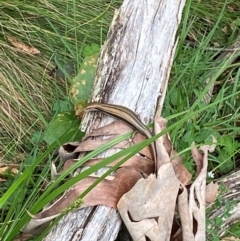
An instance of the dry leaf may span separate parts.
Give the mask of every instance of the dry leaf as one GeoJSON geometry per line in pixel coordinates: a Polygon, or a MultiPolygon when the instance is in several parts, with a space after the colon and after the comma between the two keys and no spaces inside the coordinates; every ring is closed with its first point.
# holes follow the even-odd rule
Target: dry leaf
{"type": "MultiPolygon", "coordinates": [[[[85,137],[82,142],[71,142],[64,145],[60,147],[59,152],[60,157],[62,161],[66,161],[70,159],[77,159],[77,158],[81,152],[89,152],[94,150],[98,148],[121,135],[132,131],[132,128],[125,124],[121,121],[115,121],[105,126],[98,129],[94,129],[93,132],[87,135],[88,139],[85,137]],[[103,136],[108,136],[104,140],[99,138],[103,136]],[[97,137],[97,141],[95,138],[93,141],[92,137],[97,137]],[[117,127],[118,124],[118,129],[117,127]]],[[[123,141],[117,144],[109,149],[125,149],[134,144],[144,141],[146,137],[140,133],[135,133],[131,139],[123,141]]],[[[154,159],[150,148],[146,147],[139,151],[140,154],[148,158],[150,162],[154,159]]]]}
{"type": "MultiPolygon", "coordinates": [[[[151,175],[146,179],[140,179],[132,189],[121,198],[118,204],[118,209],[122,218],[134,241],[144,241],[149,240],[153,241],[166,240],[170,239],[177,196],[180,184],[176,176],[171,162],[170,161],[170,155],[172,151],[172,145],[166,133],[157,140],[156,139],[157,162],[157,178],[155,175],[151,175]]],[[[166,126],[166,120],[160,117],[156,113],[155,122],[155,133],[161,132],[166,126]]]]}
{"type": "Polygon", "coordinates": [[[13,239],[13,241],[24,241],[28,240],[34,236],[31,234],[23,233],[13,239]]]}
{"type": "Polygon", "coordinates": [[[219,185],[216,183],[211,182],[211,183],[208,184],[206,188],[206,202],[210,204],[214,202],[216,199],[217,198],[219,185]]]}
{"type": "Polygon", "coordinates": [[[8,179],[1,178],[0,176],[0,182],[4,182],[8,179]]]}
{"type": "Polygon", "coordinates": [[[190,184],[190,183],[192,176],[187,169],[183,164],[182,161],[182,157],[176,155],[178,154],[174,151],[172,152],[172,156],[174,156],[171,162],[172,162],[173,167],[176,175],[179,180],[182,184],[186,186],[186,185],[190,184]]]}
{"type": "Polygon", "coordinates": [[[29,233],[35,235],[40,233],[47,227],[51,220],[55,219],[56,217],[60,215],[60,213],[56,214],[55,215],[41,218],[37,218],[36,216],[31,214],[27,211],[27,212],[32,219],[21,229],[21,232],[25,233],[29,233]]]}
{"type": "Polygon", "coordinates": [[[171,163],[166,163],[161,166],[158,172],[158,177],[152,174],[146,179],[140,179],[130,191],[121,198],[118,204],[118,209],[122,218],[134,241],[139,241],[152,240],[150,241],[169,240],[171,232],[176,200],[179,188],[179,182],[175,175],[173,168],[171,163]]]}
{"type": "MultiPolygon", "coordinates": [[[[170,153],[168,152],[172,152],[169,150],[171,149],[169,145],[172,145],[166,140],[168,139],[167,134],[165,134],[163,135],[155,141],[156,150],[157,154],[157,161],[156,166],[157,164],[157,170],[159,170],[159,169],[163,164],[171,162],[170,161],[170,153]]],[[[164,129],[166,126],[166,120],[156,114],[154,126],[155,134],[159,133],[164,130],[164,129]]]]}
{"type": "MultiPolygon", "coordinates": [[[[190,188],[189,201],[189,212],[191,220],[192,226],[193,224],[194,219],[195,219],[197,223],[197,228],[194,241],[202,241],[206,239],[206,219],[205,215],[206,203],[206,180],[207,176],[208,156],[208,152],[213,152],[215,149],[216,145],[216,141],[215,137],[212,136],[214,144],[210,145],[205,145],[199,148],[203,153],[202,169],[196,179],[193,183],[190,188]],[[197,200],[194,199],[196,198],[197,200]]],[[[193,230],[193,226],[191,229],[193,230]]]]}
{"type": "Polygon", "coordinates": [[[203,166],[203,156],[201,152],[199,152],[199,150],[195,147],[195,143],[193,141],[191,148],[191,150],[192,156],[196,164],[197,168],[197,174],[198,176],[203,166]]]}
{"type": "Polygon", "coordinates": [[[65,162],[66,161],[70,159],[74,159],[78,157],[78,153],[74,152],[76,148],[77,148],[80,143],[79,141],[74,141],[76,142],[70,142],[63,145],[59,148],[59,154],[61,161],[65,162]]]}
{"type": "MultiPolygon", "coordinates": [[[[123,167],[131,167],[140,172],[141,173],[153,173],[154,169],[154,162],[144,157],[135,155],[135,156],[132,157],[127,161],[120,166],[123,167]]],[[[92,166],[104,160],[104,158],[94,158],[90,160],[81,165],[81,167],[90,166],[92,166]]],[[[107,167],[111,167],[117,164],[122,158],[118,158],[107,165],[107,167]]],[[[66,170],[71,164],[72,163],[76,163],[72,161],[74,160],[68,160],[65,164],[63,170],[66,170]]]]}
{"type": "MultiPolygon", "coordinates": [[[[147,147],[140,151],[141,155],[135,155],[122,165],[114,174],[100,182],[93,190],[84,197],[84,202],[80,208],[98,205],[105,205],[114,208],[116,208],[118,202],[121,197],[132,188],[133,185],[141,178],[151,174],[154,170],[154,163],[150,147],[147,147]]],[[[69,167],[77,161],[70,158],[68,161],[67,158],[74,156],[75,152],[77,157],[83,152],[88,152],[97,148],[124,133],[123,131],[128,132],[131,128],[129,129],[128,125],[118,121],[113,124],[106,127],[102,127],[100,131],[95,129],[93,134],[90,133],[88,136],[91,140],[85,138],[83,142],[75,142],[64,145],[59,151],[61,159],[65,161],[64,168],[69,167]],[[100,139],[107,133],[108,139],[100,139]],[[97,140],[92,140],[92,136],[97,137],[97,140]],[[118,127],[114,126],[118,123],[118,127]]],[[[35,216],[25,228],[24,231],[31,233],[41,231],[40,226],[49,224],[49,218],[54,217],[60,214],[62,210],[68,207],[79,198],[79,197],[89,186],[94,183],[99,175],[98,173],[90,176],[80,181],[68,190],[57,200],[53,204],[37,214],[35,216]]],[[[133,143],[138,143],[147,138],[140,133],[136,133],[131,140],[132,141],[126,140],[111,148],[123,149],[127,148],[133,143]]],[[[85,165],[93,165],[103,160],[100,158],[95,158],[88,161],[85,165]]],[[[51,170],[53,179],[59,174],[53,164],[51,170]]],[[[110,166],[115,164],[124,158],[123,157],[108,165],[110,166]]],[[[85,168],[83,164],[80,168],[85,168]]]]}
{"type": "Polygon", "coordinates": [[[52,162],[51,165],[51,181],[55,181],[59,176],[60,175],[57,171],[55,164],[52,162]]]}
{"type": "MultiPolygon", "coordinates": [[[[182,162],[182,158],[179,156],[177,156],[176,151],[173,150],[172,144],[169,135],[166,133],[157,140],[156,141],[156,148],[158,160],[157,161],[157,165],[158,169],[163,163],[166,163],[170,161],[170,157],[174,157],[172,160],[172,164],[177,177],[182,184],[187,185],[191,180],[192,175],[189,172],[183,164],[182,162]]],[[[167,122],[164,118],[160,117],[156,113],[155,122],[155,133],[159,133],[165,129],[166,127],[167,122]]]]}
{"type": "Polygon", "coordinates": [[[133,131],[133,129],[128,125],[126,125],[126,123],[120,120],[116,120],[104,126],[96,129],[93,129],[89,134],[85,136],[83,140],[84,140],[90,137],[95,137],[103,135],[106,136],[117,135],[121,135],[128,132],[133,131]]]}
{"type": "MultiPolygon", "coordinates": [[[[178,210],[180,216],[181,224],[181,232],[182,240],[187,241],[194,241],[194,236],[192,228],[192,222],[191,218],[189,214],[189,209],[188,196],[188,192],[184,185],[181,186],[182,190],[181,194],[179,195],[177,204],[178,210]]],[[[178,240],[174,238],[174,241],[178,240]]],[[[179,241],[179,237],[178,235],[178,239],[179,241]]]]}
{"type": "MultiPolygon", "coordinates": [[[[85,196],[81,208],[98,205],[105,205],[111,207],[116,208],[117,204],[122,195],[131,189],[132,187],[142,175],[138,172],[131,168],[122,167],[117,170],[113,180],[107,180],[105,179],[101,182],[90,192],[85,196]],[[121,183],[121,185],[118,184],[121,183]]],[[[34,234],[41,232],[42,225],[48,225],[49,221],[60,214],[62,210],[70,206],[73,202],[77,200],[82,193],[97,179],[93,177],[89,177],[82,180],[66,191],[64,195],[57,200],[50,206],[46,208],[41,212],[33,216],[29,214],[32,218],[28,224],[24,227],[22,231],[34,234]]]]}
{"type": "Polygon", "coordinates": [[[7,35],[6,36],[6,37],[11,44],[19,50],[20,50],[29,54],[34,54],[32,55],[39,54],[40,52],[40,51],[34,47],[30,46],[27,45],[19,41],[15,38],[11,36],[7,35]]]}
{"type": "Polygon", "coordinates": [[[1,164],[0,167],[0,176],[4,178],[6,177],[6,174],[10,174],[14,175],[14,176],[18,174],[19,170],[14,166],[16,165],[6,164],[1,164]]]}

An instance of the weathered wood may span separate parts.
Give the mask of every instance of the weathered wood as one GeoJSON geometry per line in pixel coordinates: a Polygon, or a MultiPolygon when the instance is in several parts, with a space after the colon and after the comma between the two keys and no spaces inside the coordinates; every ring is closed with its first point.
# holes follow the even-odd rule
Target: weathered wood
{"type": "Polygon", "coordinates": [[[92,240],[115,240],[118,234],[119,230],[121,226],[120,216],[118,212],[111,208],[104,206],[98,206],[94,207],[90,207],[79,210],[68,214],[62,218],[58,224],[52,230],[44,240],[68,241],[73,240],[89,241],[92,240]],[[100,221],[104,217],[105,222],[100,221]]]}
{"type": "MultiPolygon", "coordinates": [[[[211,223],[210,223],[208,228],[213,229],[214,229],[215,234],[220,237],[224,236],[229,228],[234,224],[240,221],[240,172],[239,170],[237,171],[232,173],[224,177],[219,179],[217,183],[223,187],[224,187],[225,191],[219,194],[221,197],[221,203],[216,205],[214,204],[219,201],[217,201],[207,208],[210,209],[212,210],[207,215],[207,217],[211,223]],[[219,224],[219,219],[222,219],[222,223],[218,225],[215,225],[215,222],[217,218],[219,224]]],[[[209,240],[213,239],[209,236],[209,240]]],[[[224,188],[219,188],[222,190],[224,188]]]]}
{"type": "MultiPolygon", "coordinates": [[[[159,96],[161,97],[160,105],[162,105],[166,91],[170,71],[174,55],[176,45],[175,40],[175,36],[181,17],[185,0],[125,0],[120,10],[116,11],[106,42],[102,49],[98,64],[94,86],[91,101],[97,101],[107,103],[119,104],[128,107],[137,113],[142,121],[146,124],[152,122],[159,96]]],[[[68,214],[64,217],[44,240],[81,240],[88,241],[101,240],[105,241],[110,240],[115,240],[121,225],[121,219],[117,211],[104,206],[83,209],[68,214]]],[[[112,121],[110,117],[104,115],[100,122],[96,122],[96,114],[91,113],[84,117],[82,124],[82,129],[88,133],[92,126],[102,126],[112,121]]],[[[109,156],[109,152],[105,152],[102,156],[109,156]]]]}

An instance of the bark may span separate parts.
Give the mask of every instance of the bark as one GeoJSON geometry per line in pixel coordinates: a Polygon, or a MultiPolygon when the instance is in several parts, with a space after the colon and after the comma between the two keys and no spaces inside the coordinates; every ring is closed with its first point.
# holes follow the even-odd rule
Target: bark
{"type": "MultiPolygon", "coordinates": [[[[98,63],[91,99],[90,101],[96,101],[106,103],[117,104],[125,106],[136,112],[144,124],[152,122],[159,97],[159,105],[163,105],[165,95],[169,76],[176,46],[175,36],[181,17],[184,4],[184,0],[125,0],[121,8],[117,10],[110,28],[106,42],[102,49],[98,63]]],[[[105,240],[115,240],[120,229],[121,225],[121,218],[117,211],[111,208],[104,206],[86,208],[69,213],[56,225],[44,240],[80,240],[84,241],[105,240]]],[[[88,133],[92,127],[103,126],[114,120],[107,116],[103,116],[98,113],[90,113],[83,118],[82,125],[82,129],[88,133]]],[[[109,151],[103,154],[109,157],[109,151]]]]}
{"type": "MultiPolygon", "coordinates": [[[[232,173],[218,180],[217,182],[220,186],[220,190],[223,190],[219,194],[219,199],[214,203],[207,207],[208,212],[207,217],[209,221],[208,229],[212,231],[207,233],[213,233],[219,237],[221,237],[227,234],[227,230],[235,223],[239,222],[240,218],[240,194],[239,196],[240,190],[240,170],[232,173]]],[[[211,240],[212,238],[211,234],[209,234],[208,240],[211,240]]]]}

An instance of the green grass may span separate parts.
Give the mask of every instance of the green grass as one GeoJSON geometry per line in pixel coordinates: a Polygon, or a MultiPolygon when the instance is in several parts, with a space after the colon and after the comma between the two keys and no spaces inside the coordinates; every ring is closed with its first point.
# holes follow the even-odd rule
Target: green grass
{"type": "Polygon", "coordinates": [[[18,162],[24,159],[29,150],[26,146],[25,140],[31,140],[32,132],[45,130],[47,123],[52,119],[52,106],[58,100],[68,100],[68,82],[64,80],[58,80],[50,78],[49,73],[56,64],[60,66],[70,63],[76,66],[76,70],[82,60],[81,51],[84,43],[95,43],[101,45],[106,35],[108,27],[113,15],[113,9],[119,5],[119,1],[86,1],[86,2],[70,0],[66,1],[36,1],[29,3],[29,1],[18,1],[1,1],[0,11],[1,17],[1,25],[2,35],[0,35],[1,73],[0,75],[1,81],[0,87],[1,93],[0,101],[1,105],[0,114],[0,158],[1,162],[18,162]],[[28,45],[31,45],[41,51],[40,55],[32,56],[17,50],[6,40],[6,35],[12,36],[28,45]]]}
{"type": "MultiPolygon", "coordinates": [[[[54,157],[54,151],[62,141],[70,138],[69,133],[64,133],[58,141],[48,145],[44,140],[44,130],[50,127],[49,132],[53,131],[49,122],[55,118],[59,112],[72,110],[73,106],[68,95],[70,79],[52,79],[48,74],[56,63],[61,69],[65,64],[72,63],[77,70],[83,60],[84,45],[95,43],[100,46],[104,40],[115,9],[121,1],[76,1],[72,0],[64,1],[14,1],[1,2],[0,10],[2,35],[0,35],[1,70],[0,77],[1,81],[0,86],[0,160],[4,163],[18,163],[21,175],[15,176],[6,172],[7,181],[0,183],[0,204],[2,208],[0,223],[0,237],[4,237],[6,241],[11,240],[17,235],[20,229],[29,219],[26,209],[35,214],[48,202],[60,195],[66,189],[85,176],[112,161],[114,157],[110,157],[102,163],[91,168],[86,172],[62,184],[61,180],[65,177],[80,164],[76,164],[67,172],[61,175],[45,192],[41,192],[41,187],[45,179],[49,180],[51,162],[54,157]],[[6,39],[6,34],[10,35],[27,44],[35,47],[41,51],[40,55],[32,56],[16,50],[6,39]]],[[[219,177],[239,167],[239,136],[240,132],[239,115],[239,95],[240,91],[239,74],[239,61],[230,62],[229,59],[216,60],[220,52],[206,50],[210,47],[224,47],[233,42],[239,33],[240,17],[237,2],[220,0],[219,2],[197,1],[187,1],[184,11],[182,22],[178,32],[179,40],[164,106],[163,116],[168,119],[168,131],[175,149],[184,157],[185,165],[194,174],[195,170],[193,161],[190,153],[190,146],[193,141],[198,145],[211,142],[211,135],[215,136],[218,141],[216,151],[210,155],[209,170],[219,177]],[[204,103],[203,98],[213,83],[215,88],[209,104],[204,103]],[[199,44],[196,48],[189,47],[185,43],[186,38],[199,44]],[[210,82],[206,83],[208,77],[210,82]]],[[[158,135],[142,143],[122,152],[118,155],[131,155],[158,137],[158,135]]],[[[233,52],[234,57],[239,56],[240,52],[233,52]]],[[[81,163],[87,160],[94,152],[81,161],[81,163]]],[[[102,147],[95,152],[100,152],[105,148],[102,147]]],[[[74,122],[77,127],[79,122],[74,122]]]]}

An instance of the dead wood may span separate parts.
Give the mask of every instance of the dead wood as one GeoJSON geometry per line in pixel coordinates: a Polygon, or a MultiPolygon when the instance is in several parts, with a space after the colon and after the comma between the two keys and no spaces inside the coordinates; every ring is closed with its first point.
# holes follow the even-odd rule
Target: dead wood
{"type": "MultiPolygon", "coordinates": [[[[222,198],[217,200],[215,202],[208,206],[208,210],[210,211],[207,215],[207,217],[210,221],[208,228],[212,230],[214,229],[216,235],[220,237],[226,234],[227,230],[234,224],[240,221],[240,171],[236,171],[218,180],[217,183],[221,186],[220,190],[224,190],[218,195],[222,198]],[[219,224],[219,219],[221,219],[222,223],[216,226],[216,221],[217,219],[219,224]]],[[[212,240],[210,236],[208,240],[212,240]]]]}
{"type": "MultiPolygon", "coordinates": [[[[174,1],[176,0],[125,0],[121,8],[116,12],[108,34],[106,42],[102,49],[98,63],[91,101],[123,105],[136,112],[139,116],[143,123],[147,124],[153,121],[156,106],[158,98],[160,97],[159,103],[162,107],[164,99],[176,45],[175,36],[181,17],[182,11],[185,0],[174,1]]],[[[52,230],[44,240],[80,240],[84,241],[105,240],[115,240],[121,226],[121,219],[119,213],[114,209],[104,206],[94,206],[68,213],[52,230]]],[[[108,116],[102,116],[101,114],[92,112],[84,116],[82,123],[82,129],[89,133],[91,129],[109,124],[113,119],[108,116]]],[[[108,156],[113,153],[109,151],[102,154],[101,158],[108,156]]]]}

